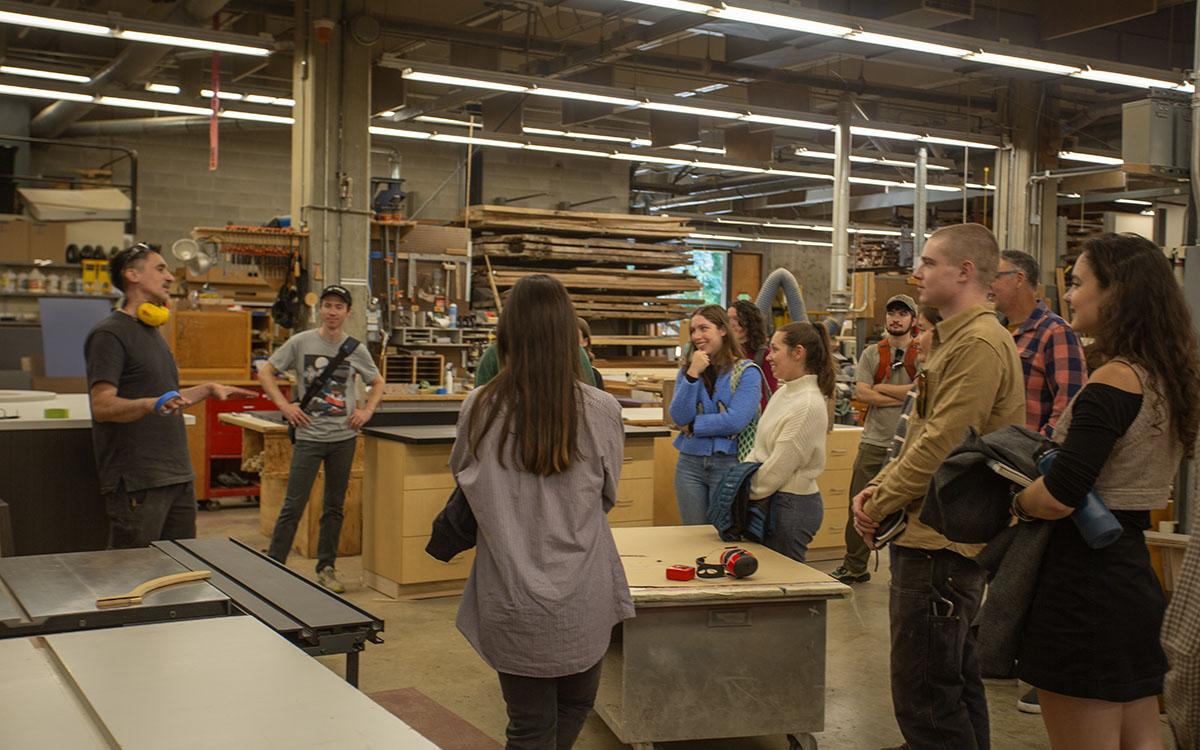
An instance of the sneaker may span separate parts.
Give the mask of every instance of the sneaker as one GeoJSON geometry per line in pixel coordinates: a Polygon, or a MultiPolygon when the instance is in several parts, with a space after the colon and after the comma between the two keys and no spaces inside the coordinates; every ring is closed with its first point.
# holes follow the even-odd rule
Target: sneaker
{"type": "Polygon", "coordinates": [[[1025,713],[1036,714],[1041,714],[1042,712],[1039,701],[1037,688],[1033,688],[1017,701],[1018,710],[1025,713]]]}
{"type": "Polygon", "coordinates": [[[335,593],[341,594],[345,592],[345,586],[337,579],[334,567],[325,567],[317,572],[317,580],[320,585],[335,593]]]}
{"type": "Polygon", "coordinates": [[[870,573],[865,571],[861,573],[853,573],[843,566],[842,566],[828,574],[833,578],[844,584],[868,582],[871,578],[870,573]]]}

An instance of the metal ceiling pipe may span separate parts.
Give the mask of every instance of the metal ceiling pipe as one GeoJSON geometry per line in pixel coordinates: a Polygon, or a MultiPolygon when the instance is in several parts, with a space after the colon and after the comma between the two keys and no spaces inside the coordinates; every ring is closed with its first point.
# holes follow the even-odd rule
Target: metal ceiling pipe
{"type": "MultiPolygon", "coordinates": [[[[167,132],[180,132],[209,133],[211,118],[207,116],[174,116],[82,121],[69,124],[61,135],[65,137],[141,134],[167,132]]],[[[222,130],[251,131],[266,128],[289,128],[292,126],[276,123],[228,119],[222,118],[219,125],[222,130]]]]}
{"type": "Polygon", "coordinates": [[[845,310],[849,304],[848,268],[849,260],[850,168],[851,135],[850,124],[853,113],[853,104],[849,96],[844,93],[839,100],[838,123],[835,133],[834,190],[833,211],[833,249],[831,267],[831,291],[830,310],[845,310]]]}
{"type": "Polygon", "coordinates": [[[927,149],[922,147],[917,150],[917,166],[915,172],[913,228],[913,238],[912,267],[914,271],[919,267],[925,239],[927,212],[926,190],[927,164],[927,149]]]}
{"type": "MultiPolygon", "coordinates": [[[[130,43],[113,61],[93,77],[86,90],[98,90],[108,87],[126,87],[151,71],[173,49],[168,46],[138,43],[130,43]]],[[[58,137],[73,123],[94,109],[95,104],[79,102],[57,101],[45,108],[34,117],[30,124],[30,132],[37,137],[58,137]]],[[[230,0],[184,0],[158,21],[193,26],[211,26],[212,16],[223,8],[230,0]]]]}

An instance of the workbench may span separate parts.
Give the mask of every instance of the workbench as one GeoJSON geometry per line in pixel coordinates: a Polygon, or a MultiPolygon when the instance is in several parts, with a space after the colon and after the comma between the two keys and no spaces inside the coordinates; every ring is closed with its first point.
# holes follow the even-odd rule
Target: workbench
{"type": "Polygon", "coordinates": [[[73,750],[194,750],[200,748],[390,748],[436,750],[436,746],[318,663],[297,651],[252,617],[228,617],[152,624],[0,640],[0,744],[7,748],[69,748],[73,750]]]}
{"type": "Polygon", "coordinates": [[[848,597],[851,589],[822,573],[755,543],[723,543],[710,525],[612,529],[636,609],[636,616],[619,626],[606,656],[595,710],[620,740],[639,750],[652,750],[655,742],[775,735],[788,735],[791,748],[815,749],[813,734],[824,729],[827,601],[848,597]],[[748,548],[760,561],[759,571],[751,577],[677,582],[665,580],[665,567],[674,564],[694,565],[700,555],[715,564],[726,546],[748,548]]]}
{"type": "MultiPolygon", "coordinates": [[[[366,443],[363,507],[363,559],[364,583],[391,597],[460,590],[468,575],[475,556],[472,549],[445,564],[425,554],[433,520],[457,485],[448,463],[456,431],[454,424],[374,426],[374,420],[363,431],[366,443]]],[[[654,438],[670,434],[666,427],[639,427],[626,425],[624,457],[616,505],[607,516],[611,526],[650,526],[653,522],[654,466],[654,438]]]]}
{"type": "MultiPolygon", "coordinates": [[[[9,504],[15,550],[4,552],[27,555],[103,549],[108,543],[109,524],[99,485],[93,445],[90,401],[87,394],[53,394],[42,392],[5,391],[4,401],[0,405],[0,499],[9,504]],[[67,418],[46,418],[45,409],[66,409],[67,418]]],[[[185,425],[194,423],[194,416],[184,415],[185,425]]]]}

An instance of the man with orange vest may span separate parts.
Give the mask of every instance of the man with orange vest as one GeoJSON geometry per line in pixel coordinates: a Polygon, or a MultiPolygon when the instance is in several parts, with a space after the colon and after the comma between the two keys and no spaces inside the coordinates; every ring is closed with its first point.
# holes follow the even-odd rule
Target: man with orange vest
{"type": "MultiPolygon", "coordinates": [[[[852,475],[849,498],[855,497],[880,470],[886,462],[888,449],[901,416],[904,396],[917,375],[917,349],[914,345],[914,329],[918,307],[909,295],[900,294],[889,298],[886,307],[886,334],[882,340],[866,348],[859,359],[856,370],[857,385],[854,398],[868,406],[861,440],[852,475]]],[[[851,517],[845,530],[846,552],[842,565],[829,575],[844,583],[859,583],[869,581],[870,577],[867,567],[870,551],[854,528],[851,517]]]]}

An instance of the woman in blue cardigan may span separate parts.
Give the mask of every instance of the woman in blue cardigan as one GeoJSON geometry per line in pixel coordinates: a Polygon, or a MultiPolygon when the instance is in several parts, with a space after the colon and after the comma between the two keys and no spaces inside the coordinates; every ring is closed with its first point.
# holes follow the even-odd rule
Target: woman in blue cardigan
{"type": "Polygon", "coordinates": [[[725,473],[738,462],[738,436],[759,414],[762,374],[749,360],[743,360],[737,339],[728,332],[728,319],[724,307],[709,304],[695,312],[690,323],[691,348],[689,358],[678,374],[669,411],[672,420],[682,431],[673,444],[680,453],[675,476],[675,490],[683,525],[706,524],[709,503],[725,473]],[[732,383],[735,370],[740,370],[736,390],[732,383]]]}

